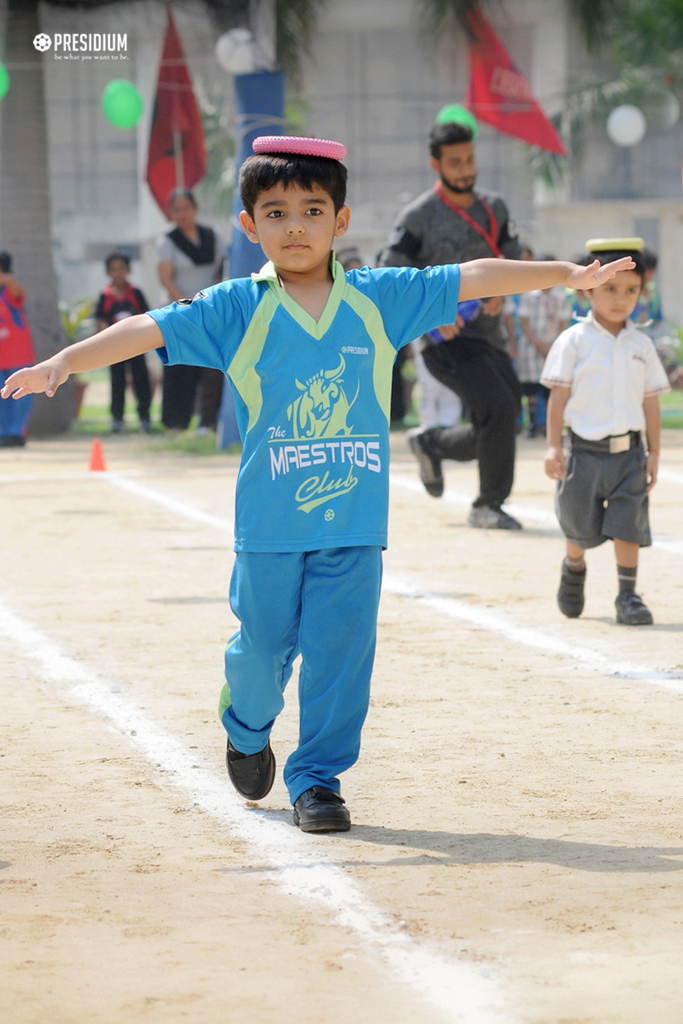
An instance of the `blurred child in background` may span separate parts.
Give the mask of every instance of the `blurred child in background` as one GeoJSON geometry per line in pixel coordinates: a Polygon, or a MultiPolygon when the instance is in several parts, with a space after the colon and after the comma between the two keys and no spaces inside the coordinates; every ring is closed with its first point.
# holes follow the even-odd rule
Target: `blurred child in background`
{"type": "MultiPolygon", "coordinates": [[[[32,365],[36,361],[32,338],[24,310],[25,292],[11,274],[12,260],[10,253],[2,252],[0,256],[0,389],[4,384],[6,379],[18,369],[32,365]]],[[[26,395],[15,403],[0,402],[0,447],[16,447],[25,445],[28,421],[33,403],[33,395],[26,395]]]]}
{"type": "MultiPolygon", "coordinates": [[[[567,326],[572,311],[564,287],[558,286],[552,288],[535,290],[522,295],[518,311],[521,329],[517,342],[516,369],[528,407],[528,424],[526,436],[530,438],[545,434],[546,406],[549,391],[540,381],[543,364],[554,341],[567,326]]],[[[547,261],[556,259],[551,255],[544,255],[541,260],[547,261]]]]}
{"type": "MultiPolygon", "coordinates": [[[[126,253],[112,252],[105,261],[105,268],[110,280],[99,297],[95,313],[98,331],[129,317],[147,312],[149,307],[143,293],[127,280],[130,269],[130,259],[126,253]]],[[[141,431],[148,433],[151,429],[150,412],[152,391],[147,363],[143,354],[110,366],[112,433],[122,433],[124,429],[124,413],[127,372],[130,367],[141,431]]]]}

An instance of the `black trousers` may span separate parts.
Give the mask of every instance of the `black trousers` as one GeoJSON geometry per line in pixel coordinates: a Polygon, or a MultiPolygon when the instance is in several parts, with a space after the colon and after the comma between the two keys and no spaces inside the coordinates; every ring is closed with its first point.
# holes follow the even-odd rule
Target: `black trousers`
{"type": "Polygon", "coordinates": [[[200,390],[200,426],[214,430],[217,426],[218,416],[221,404],[225,374],[220,370],[212,368],[202,368],[200,372],[199,386],[200,390]]]}
{"type": "Polygon", "coordinates": [[[151,390],[150,378],[146,360],[143,354],[110,366],[111,381],[111,411],[112,419],[116,421],[123,421],[124,415],[127,368],[130,367],[132,377],[134,393],[136,397],[138,417],[142,422],[150,420],[151,390]]]}
{"type": "Polygon", "coordinates": [[[508,355],[485,342],[458,335],[452,340],[429,346],[422,353],[426,367],[434,377],[457,394],[470,411],[471,425],[451,427],[434,427],[424,433],[424,445],[439,458],[466,461],[479,459],[480,493],[474,503],[474,507],[486,506],[498,508],[510,494],[513,485],[517,418],[521,408],[521,388],[508,355]]]}
{"type": "Polygon", "coordinates": [[[200,373],[200,367],[180,365],[164,366],[162,400],[162,423],[168,429],[186,430],[192,418],[200,373]]]}
{"type": "Polygon", "coordinates": [[[216,369],[181,365],[164,366],[162,401],[162,422],[167,429],[187,430],[194,412],[198,388],[200,392],[200,426],[215,430],[222,397],[222,392],[225,376],[222,371],[216,369]]]}

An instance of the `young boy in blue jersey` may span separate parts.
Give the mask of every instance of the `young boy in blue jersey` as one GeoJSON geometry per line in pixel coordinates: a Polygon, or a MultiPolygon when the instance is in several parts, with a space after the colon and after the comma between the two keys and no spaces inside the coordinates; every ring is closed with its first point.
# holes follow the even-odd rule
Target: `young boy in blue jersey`
{"type": "Polygon", "coordinates": [[[389,422],[392,368],[398,349],[429,330],[455,322],[458,301],[563,285],[589,290],[632,264],[628,257],[609,266],[582,268],[569,263],[534,263],[489,259],[423,269],[389,268],[344,271],[334,259],[332,246],[349,228],[343,146],[318,140],[279,137],[259,140],[241,170],[242,225],[250,240],[259,242],[270,261],[253,277],[222,282],[188,300],[124,320],[34,366],[11,375],[1,393],[4,399],[44,391],[50,398],[70,374],[119,362],[156,348],[165,362],[221,368],[233,387],[243,446],[236,496],[235,563],[230,589],[231,605],[241,627],[228,643],[219,713],[228,735],[227,770],[236,790],[249,800],[263,799],[273,784],[276,763],[268,740],[296,657],[301,653],[299,745],[286,762],[284,777],[294,809],[294,822],[305,831],[344,831],[350,827],[350,815],[341,796],[338,776],[356,762],[368,701],[375,646],[382,552],[387,542],[389,422]]]}

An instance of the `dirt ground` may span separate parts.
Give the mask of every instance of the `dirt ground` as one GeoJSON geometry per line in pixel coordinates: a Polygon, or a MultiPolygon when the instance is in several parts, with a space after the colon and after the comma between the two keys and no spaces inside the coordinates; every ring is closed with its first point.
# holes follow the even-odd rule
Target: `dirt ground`
{"type": "MultiPolygon", "coordinates": [[[[558,529],[537,515],[520,534],[473,531],[465,525],[467,506],[408,489],[416,474],[402,435],[395,435],[388,575],[464,607],[498,614],[551,638],[547,649],[510,639],[389,589],[383,596],[373,693],[360,762],[341,781],[355,824],[348,836],[305,837],[319,861],[339,866],[416,947],[435,950],[456,962],[482,966],[501,981],[507,1021],[534,1024],[681,1024],[683,1020],[683,554],[660,546],[643,552],[638,588],[654,612],[655,627],[629,630],[614,624],[615,573],[611,545],[590,553],[586,612],[579,621],[564,620],[554,605],[563,546],[558,529]],[[671,672],[672,689],[646,678],[615,677],[608,667],[620,661],[671,672]],[[553,641],[591,649],[608,658],[604,672],[552,650],[553,641]]],[[[200,808],[123,734],[47,678],[10,636],[0,636],[3,713],[0,724],[0,1018],[4,1024],[219,1024],[406,1024],[410,1021],[484,1020],[474,1013],[444,1015],[395,977],[358,931],[280,887],[258,849],[200,808]]],[[[199,766],[223,780],[224,735],[216,714],[224,643],[235,625],[226,598],[231,559],[231,536],[113,486],[106,476],[86,473],[90,441],[73,437],[0,453],[0,597],[12,611],[104,679],[193,754],[199,766]]],[[[217,517],[231,516],[237,459],[231,455],[202,458],[145,452],[134,436],[104,440],[108,469],[137,473],[130,479],[217,517]]],[[[662,445],[670,480],[661,480],[652,495],[652,529],[673,544],[683,540],[683,432],[669,431],[662,445]]],[[[514,503],[551,513],[553,485],[542,475],[542,441],[521,441],[514,503]]],[[[273,732],[273,746],[280,766],[297,740],[296,686],[290,684],[287,705],[273,732]]],[[[448,465],[447,483],[459,492],[475,493],[475,467],[448,465]]],[[[288,802],[280,775],[264,806],[280,822],[288,802]]]]}

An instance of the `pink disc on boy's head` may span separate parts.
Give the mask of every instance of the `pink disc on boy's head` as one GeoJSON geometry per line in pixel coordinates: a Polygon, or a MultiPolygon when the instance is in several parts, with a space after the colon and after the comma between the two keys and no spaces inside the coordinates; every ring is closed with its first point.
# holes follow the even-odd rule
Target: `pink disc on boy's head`
{"type": "Polygon", "coordinates": [[[253,143],[253,150],[256,154],[279,153],[289,153],[301,155],[323,157],[340,161],[346,156],[346,147],[339,142],[315,138],[288,136],[262,136],[255,139],[253,143]]]}

